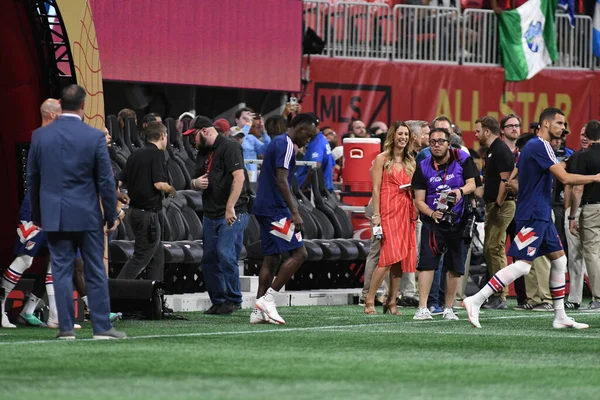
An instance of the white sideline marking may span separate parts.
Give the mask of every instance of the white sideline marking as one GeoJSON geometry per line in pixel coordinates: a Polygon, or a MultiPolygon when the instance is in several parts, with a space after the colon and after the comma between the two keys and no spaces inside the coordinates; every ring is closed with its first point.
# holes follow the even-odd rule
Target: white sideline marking
{"type": "MultiPolygon", "coordinates": [[[[271,333],[333,330],[341,332],[348,331],[355,329],[368,327],[412,325],[413,326],[422,325],[424,326],[437,323],[444,323],[449,325],[462,326],[469,323],[467,319],[463,319],[459,321],[446,321],[442,319],[435,319],[427,321],[418,321],[412,320],[408,321],[386,322],[367,324],[337,325],[314,327],[282,328],[244,331],[228,331],[206,332],[173,334],[146,335],[129,337],[125,340],[135,340],[169,338],[190,337],[219,336],[226,336],[271,333]],[[460,325],[461,321],[466,324],[460,325]]],[[[474,332],[459,332],[446,330],[438,331],[425,330],[421,331],[411,331],[391,330],[389,331],[380,331],[383,333],[396,333],[400,332],[409,333],[422,333],[441,334],[462,335],[493,336],[531,336],[520,333],[510,334],[499,334],[492,331],[478,330],[474,332]]],[[[39,344],[52,343],[71,343],[92,341],[94,339],[88,338],[71,341],[63,341],[54,339],[0,342],[0,345],[39,344]]],[[[481,321],[530,318],[528,319],[541,318],[552,318],[554,313],[532,314],[525,315],[503,316],[496,317],[480,318],[481,321]]],[[[557,335],[556,338],[573,338],[590,339],[600,338],[599,335],[592,336],[590,335],[557,335]]],[[[592,315],[589,313],[571,313],[568,315],[592,315]]],[[[532,333],[539,334],[541,331],[532,331],[532,333]]]]}

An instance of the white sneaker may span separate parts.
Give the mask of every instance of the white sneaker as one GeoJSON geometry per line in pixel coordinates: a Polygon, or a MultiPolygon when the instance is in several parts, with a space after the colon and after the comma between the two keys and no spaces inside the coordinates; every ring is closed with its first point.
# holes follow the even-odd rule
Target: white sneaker
{"type": "Polygon", "coordinates": [[[2,314],[1,312],[1,321],[0,326],[3,328],[16,328],[16,325],[12,324],[9,320],[7,315],[4,311],[2,314]]]}
{"type": "Polygon", "coordinates": [[[282,317],[278,313],[274,301],[268,301],[265,296],[264,296],[257,300],[255,307],[260,311],[267,317],[269,323],[274,324],[286,324],[282,317]]]}
{"type": "Polygon", "coordinates": [[[573,318],[568,318],[566,319],[560,320],[556,320],[556,318],[553,322],[553,328],[557,329],[561,329],[570,328],[579,330],[582,329],[588,329],[589,325],[588,324],[580,323],[576,322],[573,318]]]}
{"type": "Polygon", "coordinates": [[[431,312],[425,307],[421,308],[418,308],[413,318],[415,320],[429,320],[433,319],[431,315],[431,312]]]}
{"type": "Polygon", "coordinates": [[[481,328],[479,321],[480,306],[475,306],[472,297],[467,297],[469,298],[464,299],[462,303],[467,313],[468,318],[472,325],[476,328],[481,328]]]}
{"type": "Polygon", "coordinates": [[[444,308],[443,319],[451,321],[458,321],[459,319],[459,317],[454,313],[453,309],[449,308],[446,308],[445,310],[444,308]]]}
{"type": "Polygon", "coordinates": [[[269,320],[267,316],[260,310],[256,307],[255,306],[250,316],[250,323],[252,324],[256,324],[269,323],[269,320]]]}
{"type": "MultiPolygon", "coordinates": [[[[48,320],[46,323],[47,327],[51,329],[57,329],[59,328],[59,324],[58,320],[52,320],[48,319],[48,320]]],[[[76,330],[81,329],[81,325],[77,324],[74,324],[74,329],[76,330]]]]}

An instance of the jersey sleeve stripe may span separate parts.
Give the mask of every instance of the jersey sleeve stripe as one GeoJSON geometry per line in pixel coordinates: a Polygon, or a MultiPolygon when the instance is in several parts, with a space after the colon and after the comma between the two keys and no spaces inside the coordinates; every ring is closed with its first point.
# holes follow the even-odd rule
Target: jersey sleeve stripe
{"type": "Polygon", "coordinates": [[[545,147],[547,153],[550,159],[554,164],[558,164],[559,163],[554,153],[554,151],[550,145],[547,141],[543,140],[543,143],[545,147]]]}
{"type": "Polygon", "coordinates": [[[291,139],[288,136],[287,141],[287,146],[286,153],[284,161],[284,168],[285,168],[289,170],[289,167],[293,153],[294,149],[291,139]]]}

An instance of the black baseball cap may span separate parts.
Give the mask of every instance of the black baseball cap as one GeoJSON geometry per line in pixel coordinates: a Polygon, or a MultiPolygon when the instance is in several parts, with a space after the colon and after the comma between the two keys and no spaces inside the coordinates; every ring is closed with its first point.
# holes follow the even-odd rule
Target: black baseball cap
{"type": "Polygon", "coordinates": [[[189,126],[189,129],[182,134],[185,136],[194,133],[196,130],[213,127],[214,129],[214,125],[213,122],[209,118],[202,116],[196,116],[192,121],[189,126]]]}

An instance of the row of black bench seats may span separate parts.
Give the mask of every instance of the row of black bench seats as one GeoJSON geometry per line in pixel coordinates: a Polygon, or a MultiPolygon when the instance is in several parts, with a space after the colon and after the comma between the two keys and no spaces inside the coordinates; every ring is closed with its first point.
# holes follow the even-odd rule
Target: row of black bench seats
{"type": "MultiPolygon", "coordinates": [[[[340,288],[350,288],[362,286],[362,278],[364,271],[365,261],[370,249],[370,241],[353,239],[354,230],[351,221],[346,212],[342,210],[336,197],[325,189],[323,175],[321,169],[315,169],[311,175],[311,183],[315,206],[311,202],[299,188],[297,180],[293,177],[292,191],[301,216],[304,222],[304,242],[308,253],[308,257],[304,265],[292,278],[286,286],[288,290],[298,290],[340,288]]],[[[249,226],[245,243],[248,255],[248,259],[245,265],[245,275],[258,275],[262,260],[262,256],[259,227],[257,221],[255,226],[249,226]]]]}
{"type": "MultiPolygon", "coordinates": [[[[353,227],[347,214],[340,208],[336,197],[325,189],[322,172],[318,169],[310,176],[315,200],[315,206],[305,197],[295,180],[293,190],[302,217],[305,223],[304,230],[305,244],[309,255],[306,264],[287,287],[291,289],[299,281],[299,288],[309,288],[313,286],[320,288],[333,287],[356,287],[361,285],[362,273],[370,242],[362,240],[353,240],[353,227]],[[343,283],[335,282],[335,277],[342,270],[344,276],[343,283]]],[[[190,270],[196,280],[202,252],[202,226],[201,221],[202,209],[200,193],[186,190],[193,174],[196,154],[188,137],[183,137],[177,129],[175,120],[168,117],[165,121],[169,143],[166,154],[170,181],[179,192],[172,204],[167,202],[161,213],[166,265],[190,270]]],[[[106,122],[114,143],[110,151],[113,167],[118,170],[124,166],[128,156],[142,146],[143,142],[133,119],[126,119],[122,131],[115,116],[109,116],[106,122]]],[[[244,245],[247,250],[246,275],[257,275],[262,259],[259,224],[253,215],[245,232],[244,245]]],[[[133,242],[121,241],[122,234],[111,247],[111,263],[117,266],[125,263],[133,253],[133,242]]],[[[134,238],[131,230],[125,239],[134,238]]],[[[126,217],[124,228],[130,226],[126,217]]],[[[241,258],[245,258],[244,250],[241,258]]]]}
{"type": "MultiPolygon", "coordinates": [[[[196,163],[197,151],[191,140],[192,136],[183,137],[181,132],[177,128],[177,121],[172,118],[168,118],[163,122],[167,128],[167,150],[165,154],[170,183],[177,190],[184,190],[189,189],[189,183],[194,173],[196,163]]],[[[128,117],[124,121],[124,128],[121,129],[116,116],[111,115],[106,118],[106,126],[113,139],[113,143],[110,149],[111,160],[115,171],[120,172],[124,167],[128,157],[138,149],[144,146],[144,139],[138,130],[134,119],[128,117]]],[[[183,129],[187,129],[188,119],[182,121],[182,125],[183,129]]]]}

